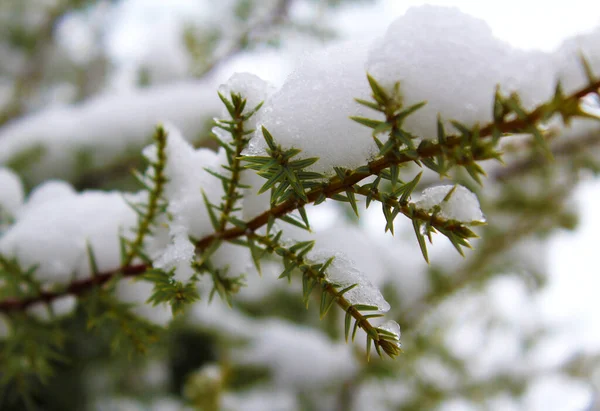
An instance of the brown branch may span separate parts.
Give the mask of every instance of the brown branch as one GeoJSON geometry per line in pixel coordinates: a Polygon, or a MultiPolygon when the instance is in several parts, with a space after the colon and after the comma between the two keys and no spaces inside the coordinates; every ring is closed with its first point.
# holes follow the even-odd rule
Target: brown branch
{"type": "MultiPolygon", "coordinates": [[[[286,201],[266,211],[248,222],[245,229],[235,227],[209,235],[199,240],[196,244],[196,250],[201,251],[217,240],[231,240],[245,235],[266,225],[270,218],[279,218],[293,211],[306,204],[315,202],[322,195],[329,197],[345,191],[353,185],[370,176],[379,174],[385,169],[391,166],[415,161],[415,158],[404,154],[382,157],[367,164],[368,171],[351,173],[343,179],[335,177],[321,187],[310,190],[307,194],[308,201],[305,203],[294,198],[286,201]]],[[[42,292],[39,296],[21,300],[15,299],[9,299],[0,302],[0,312],[7,312],[23,310],[37,302],[50,302],[55,299],[68,294],[78,295],[82,294],[94,286],[104,284],[117,275],[122,275],[126,277],[143,274],[151,266],[143,264],[119,268],[99,274],[92,278],[73,282],[65,289],[55,292],[42,292]]],[[[541,105],[522,119],[517,119],[498,124],[491,123],[480,129],[480,138],[490,137],[496,128],[505,134],[524,132],[531,124],[540,120],[547,110],[546,105],[541,105]]],[[[445,145],[433,144],[417,149],[417,159],[429,158],[442,154],[445,149],[456,147],[461,144],[461,136],[448,136],[445,145]]],[[[600,89],[600,79],[571,95],[566,99],[574,101],[600,89]]]]}
{"type": "MultiPolygon", "coordinates": [[[[349,187],[372,175],[377,175],[390,166],[413,162],[415,158],[405,154],[383,157],[368,163],[368,172],[357,172],[347,176],[342,180],[334,178],[322,188],[315,188],[307,193],[308,203],[316,201],[322,194],[328,197],[344,191],[349,187]]],[[[492,123],[482,128],[479,134],[480,138],[490,137],[496,128],[505,134],[521,132],[528,128],[531,124],[540,120],[544,113],[546,106],[542,105],[533,111],[524,119],[517,119],[499,124],[492,123]]],[[[294,198],[286,201],[266,211],[247,223],[247,230],[255,230],[267,224],[270,217],[278,218],[293,211],[303,204],[294,198]]],[[[447,140],[443,147],[438,144],[432,144],[416,150],[418,159],[431,158],[443,153],[443,149],[458,147],[461,143],[461,136],[448,136],[447,140]]],[[[244,234],[245,229],[234,227],[223,232],[205,237],[197,243],[197,247],[201,250],[205,248],[217,238],[225,240],[236,238],[244,234]]],[[[600,79],[568,97],[569,100],[578,100],[587,95],[600,89],[600,79]]]]}
{"type": "Polygon", "coordinates": [[[123,277],[134,277],[142,274],[150,267],[145,264],[137,264],[101,273],[87,279],[77,280],[70,283],[68,287],[58,291],[41,291],[39,295],[22,299],[7,299],[0,302],[0,312],[10,313],[16,311],[22,311],[36,303],[49,303],[65,295],[80,295],[88,291],[93,287],[103,285],[119,275],[123,277]]]}

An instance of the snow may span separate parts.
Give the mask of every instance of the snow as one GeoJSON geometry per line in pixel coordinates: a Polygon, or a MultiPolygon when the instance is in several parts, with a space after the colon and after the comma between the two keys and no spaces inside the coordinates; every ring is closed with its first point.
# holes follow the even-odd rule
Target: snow
{"type": "MultiPolygon", "coordinates": [[[[366,67],[388,88],[398,79],[407,105],[426,99],[430,103],[405,122],[407,128],[423,137],[435,136],[436,113],[470,124],[489,122],[494,85],[500,81],[504,91],[519,89],[528,107],[551,94],[555,77],[550,60],[564,62],[559,71],[569,90],[585,82],[574,59],[576,48],[582,45],[594,68],[598,67],[598,31],[566,43],[556,54],[516,51],[494,38],[484,23],[452,9],[427,7],[413,9],[391,26],[386,36],[372,47],[368,57],[365,43],[348,43],[309,55],[278,92],[272,95],[268,85],[253,74],[235,74],[221,90],[238,92],[248,98],[247,111],[266,98],[267,103],[256,120],[267,127],[284,147],[302,147],[304,157],[321,156],[313,170],[328,172],[333,165],[355,167],[369,161],[376,151],[368,130],[346,118],[350,115],[374,116],[352,100],[370,94],[364,77],[366,67]]],[[[136,216],[117,193],[75,192],[69,184],[52,180],[37,188],[23,205],[23,188],[12,172],[0,168],[0,202],[17,220],[0,240],[0,252],[18,257],[25,267],[39,263],[39,279],[62,282],[90,274],[84,247],[89,241],[102,268],[113,269],[118,266],[118,233],[135,226],[136,216]]],[[[193,86],[179,97],[158,104],[159,93],[145,92],[157,99],[156,105],[130,101],[131,106],[106,98],[103,104],[86,103],[79,107],[53,109],[0,129],[0,163],[37,144],[46,146],[46,153],[33,169],[37,179],[59,174],[70,178],[77,171],[72,154],[81,148],[90,149],[97,164],[121,154],[127,146],[136,149],[146,142],[156,121],[165,113],[191,137],[204,118],[202,96],[193,97],[193,86]]],[[[259,320],[245,316],[236,309],[226,309],[218,298],[208,307],[196,303],[191,311],[195,321],[214,331],[228,333],[248,340],[250,345],[235,352],[235,361],[269,366],[281,390],[226,394],[223,402],[235,409],[298,409],[295,396],[287,387],[316,387],[357,372],[351,347],[332,342],[322,332],[276,320],[259,320]]],[[[175,267],[175,279],[186,282],[193,273],[189,266],[195,250],[189,236],[200,237],[213,232],[201,193],[204,189],[213,203],[221,202],[222,189],[219,180],[206,173],[205,166],[223,174],[224,155],[205,149],[194,149],[176,128],[168,126],[166,197],[169,201],[168,213],[148,243],[155,266],[168,270],[175,267]]],[[[376,286],[389,281],[397,287],[403,308],[417,302],[429,288],[424,265],[414,237],[385,251],[380,244],[371,244],[361,229],[335,223],[330,231],[307,235],[317,239],[318,251],[309,256],[320,263],[332,256],[336,257],[327,274],[329,280],[340,285],[340,289],[355,283],[360,285],[344,295],[353,304],[373,304],[382,312],[391,309],[376,286]],[[394,275],[385,268],[388,261],[397,262],[394,275]]],[[[466,223],[484,221],[476,195],[459,185],[447,201],[443,200],[454,186],[440,186],[426,189],[414,205],[428,211],[439,205],[441,217],[466,223]]],[[[152,283],[122,279],[117,286],[117,296],[123,301],[135,304],[135,313],[154,323],[165,324],[172,319],[171,309],[165,304],[154,307],[144,303],[152,293],[152,283]]],[[[229,267],[228,275],[235,276],[251,269],[249,256],[237,246],[225,244],[212,257],[217,267],[229,267]]],[[[487,348],[505,365],[519,360],[514,341],[519,337],[501,329],[489,334],[496,345],[487,348]]],[[[506,295],[515,295],[493,283],[500,291],[485,296],[489,309],[523,312],[506,295]]],[[[268,192],[261,197],[244,198],[243,218],[254,216],[268,208],[268,192]]],[[[536,241],[513,255],[521,262],[542,255],[544,245],[536,241]]],[[[51,306],[55,313],[68,313],[74,308],[75,298],[69,295],[51,306]]],[[[257,131],[249,153],[260,154],[265,149],[261,134],[257,131]]],[[[471,363],[480,369],[498,370],[503,365],[470,358],[471,363]]],[[[250,181],[255,193],[263,181],[251,172],[244,172],[242,182],[250,181]]],[[[49,316],[47,305],[37,304],[30,309],[31,314],[49,316]]],[[[391,321],[378,326],[400,336],[400,325],[391,321]]],[[[422,365],[436,377],[443,376],[431,361],[422,365]]],[[[0,338],[8,333],[8,323],[0,313],[0,338]]],[[[466,330],[461,330],[455,345],[464,347],[466,330]]],[[[479,338],[471,338],[472,351],[481,350],[479,338]]],[[[155,156],[154,148],[144,151],[148,158],[155,156]]],[[[131,198],[143,201],[144,193],[131,198]]],[[[458,400],[447,407],[458,407],[458,400]]],[[[217,101],[215,92],[210,101],[217,101]]]]}
{"type": "Polygon", "coordinates": [[[56,29],[56,39],[62,50],[66,53],[69,60],[81,66],[89,64],[100,55],[100,47],[95,31],[96,27],[93,27],[92,19],[86,18],[81,14],[76,13],[72,13],[61,19],[56,29]]]}
{"type": "Polygon", "coordinates": [[[24,195],[23,186],[20,179],[17,174],[6,168],[0,167],[0,225],[4,216],[14,216],[19,207],[21,206],[24,200],[24,195]]]}
{"type": "MultiPolygon", "coordinates": [[[[352,116],[373,116],[378,114],[354,102],[354,98],[359,97],[367,99],[370,94],[364,64],[366,57],[366,43],[354,42],[340,44],[308,55],[288,78],[279,91],[271,96],[260,111],[257,121],[271,133],[277,143],[286,148],[296,147],[303,151],[298,158],[319,157],[319,161],[309,168],[314,171],[332,174],[332,167],[337,166],[355,168],[370,160],[378,151],[369,131],[365,128],[347,117],[352,116]]],[[[251,141],[247,154],[252,155],[263,155],[266,145],[261,131],[257,130],[256,134],[251,141]]]]}
{"type": "Polygon", "coordinates": [[[251,219],[270,209],[270,191],[268,190],[258,195],[258,192],[265,182],[265,179],[252,170],[245,170],[242,174],[240,180],[241,184],[250,187],[244,189],[244,195],[242,201],[242,216],[246,221],[251,219]]]}
{"type": "Polygon", "coordinates": [[[194,63],[194,59],[188,51],[181,30],[181,26],[174,21],[166,24],[163,30],[152,30],[148,32],[142,40],[147,47],[140,54],[136,62],[139,69],[148,75],[149,80],[153,86],[157,84],[167,84],[190,75],[193,71],[194,63]]]}
{"type": "Polygon", "coordinates": [[[530,107],[541,98],[549,97],[554,85],[548,56],[540,52],[527,53],[513,50],[510,46],[494,37],[489,27],[484,21],[467,15],[454,8],[423,6],[410,9],[390,26],[384,38],[374,45],[370,53],[367,68],[377,81],[390,90],[396,82],[400,81],[400,88],[406,107],[427,100],[427,105],[406,119],[404,126],[408,131],[424,138],[436,138],[436,122],[438,113],[446,120],[454,119],[469,126],[486,123],[492,120],[492,106],[496,85],[501,83],[504,94],[518,89],[525,105],[530,107]]]}
{"type": "MultiPolygon", "coordinates": [[[[335,203],[327,203],[314,207],[307,207],[308,219],[313,222],[320,218],[327,218],[330,225],[320,228],[315,228],[310,232],[283,223],[284,238],[299,241],[316,241],[315,252],[319,252],[317,260],[322,261],[337,255],[352,267],[348,270],[353,276],[356,272],[363,273],[370,284],[368,293],[379,294],[377,289],[385,285],[393,285],[398,299],[395,308],[411,308],[429,289],[429,283],[426,264],[424,264],[418,243],[415,239],[412,225],[408,219],[398,221],[394,238],[387,234],[381,228],[385,223],[381,210],[373,207],[366,210],[360,210],[361,216],[360,226],[348,220],[340,212],[339,205],[335,203]],[[330,210],[327,210],[327,204],[331,204],[330,210]],[[353,262],[347,261],[348,257],[343,256],[349,256],[353,262]],[[326,216],[318,216],[324,211],[326,216]]],[[[442,257],[437,250],[444,246],[446,242],[435,242],[430,248],[430,261],[436,262],[442,257]]],[[[450,245],[443,255],[460,260],[454,248],[450,245]]],[[[338,269],[339,278],[350,285],[351,280],[344,280],[345,272],[338,269]]]]}
{"type": "Polygon", "coordinates": [[[350,377],[356,372],[357,366],[352,345],[331,341],[323,332],[310,327],[292,324],[279,318],[259,318],[251,317],[236,309],[228,307],[222,300],[215,298],[210,304],[207,299],[193,305],[188,320],[194,326],[214,332],[226,339],[236,341],[247,341],[248,343],[235,348],[231,359],[233,363],[239,364],[264,366],[270,369],[278,386],[278,393],[288,387],[295,389],[300,387],[313,388],[326,384],[342,375],[350,377]]]}
{"type": "Polygon", "coordinates": [[[75,310],[77,303],[76,297],[72,295],[64,295],[53,300],[49,305],[44,302],[38,302],[34,304],[27,309],[28,313],[43,322],[48,322],[56,318],[62,317],[70,314],[75,310]]]}
{"type": "Polygon", "coordinates": [[[597,79],[600,74],[600,26],[588,33],[575,36],[564,41],[554,54],[554,58],[553,65],[558,67],[559,77],[564,87],[566,92],[572,92],[576,89],[586,85],[588,81],[580,59],[580,55],[584,55],[597,79]]]}
{"type": "Polygon", "coordinates": [[[337,253],[343,261],[347,256],[351,256],[353,268],[363,273],[368,273],[368,279],[376,286],[382,286],[387,279],[390,269],[383,257],[388,253],[382,249],[382,245],[377,243],[369,231],[345,218],[340,213],[339,203],[327,202],[315,207],[311,206],[307,207],[307,215],[313,230],[309,231],[287,224],[282,224],[285,238],[291,241],[316,241],[315,250],[323,250],[322,256],[325,260],[337,253]],[[315,222],[319,218],[328,218],[331,226],[318,228],[315,222]],[[327,255],[327,250],[331,250],[331,254],[327,255]],[[331,205],[329,212],[325,209],[331,205]],[[324,211],[326,215],[320,215],[324,211]]]}
{"type": "Polygon", "coordinates": [[[250,344],[235,351],[233,356],[234,360],[241,364],[256,364],[268,367],[273,372],[273,381],[281,388],[289,386],[293,387],[316,388],[342,376],[349,378],[357,371],[357,365],[353,357],[352,346],[348,344],[331,341],[325,334],[312,328],[289,324],[281,320],[272,319],[255,324],[254,333],[250,344]]]}
{"type": "Polygon", "coordinates": [[[49,202],[63,198],[76,196],[76,192],[70,184],[66,182],[58,180],[48,180],[43,184],[35,188],[30,194],[23,208],[20,212],[22,214],[43,204],[49,202]]]}
{"type": "Polygon", "coordinates": [[[48,322],[52,318],[50,310],[47,304],[43,302],[39,302],[34,304],[27,308],[27,313],[38,320],[42,322],[48,322]]]}
{"type": "Polygon", "coordinates": [[[94,399],[94,403],[91,409],[98,411],[193,411],[193,409],[182,403],[179,399],[168,396],[153,396],[149,399],[145,398],[142,400],[135,398],[124,397],[119,395],[114,397],[104,396],[94,399]]]}
{"type": "Polygon", "coordinates": [[[352,305],[360,304],[376,306],[379,312],[388,312],[390,308],[389,303],[385,300],[379,290],[369,279],[365,274],[357,269],[354,262],[341,253],[326,252],[324,249],[317,252],[308,253],[308,257],[316,262],[324,262],[333,255],[335,257],[334,261],[330,264],[326,272],[326,279],[330,282],[338,285],[338,291],[357,283],[358,285],[344,294],[344,298],[349,301],[352,305]]]}
{"type": "Polygon", "coordinates": [[[445,219],[452,220],[456,220],[463,223],[480,222],[486,221],[480,209],[479,203],[476,195],[463,186],[459,186],[447,185],[443,185],[425,189],[418,200],[414,204],[419,208],[431,212],[436,205],[440,207],[439,216],[445,219]],[[454,189],[448,200],[444,201],[449,192],[454,189]]]}
{"type": "Polygon", "coordinates": [[[230,339],[250,339],[257,335],[255,332],[257,320],[248,316],[236,309],[230,308],[225,302],[218,298],[214,298],[210,303],[207,298],[202,298],[200,302],[195,303],[189,310],[189,317],[186,318],[192,326],[209,330],[215,330],[220,335],[230,339]]]}
{"type": "Polygon", "coordinates": [[[418,389],[414,379],[407,379],[399,383],[390,378],[379,378],[375,377],[364,380],[366,381],[357,386],[353,403],[352,411],[362,411],[366,410],[381,411],[390,411],[400,409],[414,394],[418,389]]]}
{"type": "MultiPolygon", "coordinates": [[[[168,181],[165,187],[165,196],[169,203],[168,212],[173,216],[171,225],[184,227],[189,230],[189,234],[198,238],[214,232],[202,196],[203,190],[211,202],[219,203],[223,192],[220,180],[208,173],[205,168],[211,169],[222,174],[226,171],[219,166],[225,163],[224,153],[218,153],[205,148],[196,149],[183,138],[183,134],[176,128],[166,124],[165,129],[167,133],[166,156],[167,160],[165,171],[168,181]]],[[[144,154],[151,156],[150,150],[144,154]]]]}
{"type": "MultiPolygon", "coordinates": [[[[566,140],[567,139],[576,140],[589,138],[589,137],[597,135],[600,130],[600,122],[598,119],[580,118],[572,119],[569,127],[565,127],[561,130],[566,140]]],[[[589,150],[588,154],[598,158],[597,150],[589,150]]]]}
{"type": "Polygon", "coordinates": [[[479,408],[470,401],[465,399],[459,398],[454,398],[444,401],[438,408],[437,406],[436,411],[475,411],[479,408]]]}
{"type": "Polygon", "coordinates": [[[419,377],[419,379],[432,386],[438,387],[438,389],[448,392],[457,391],[456,387],[460,386],[460,379],[455,371],[453,370],[439,358],[434,355],[429,354],[425,354],[420,356],[415,362],[416,373],[419,377]]]}
{"type": "MultiPolygon", "coordinates": [[[[203,190],[211,203],[219,205],[222,201],[223,191],[221,181],[206,171],[205,167],[221,174],[229,173],[220,166],[227,163],[224,150],[217,152],[204,148],[195,149],[183,137],[180,131],[171,125],[167,125],[166,163],[165,172],[168,181],[165,186],[164,196],[168,202],[167,213],[169,217],[163,217],[148,245],[155,266],[167,270],[175,268],[175,280],[186,282],[190,279],[194,272],[190,266],[195,254],[195,247],[189,237],[199,239],[214,232],[202,194],[203,190]]],[[[238,276],[247,272],[252,267],[248,249],[224,243],[212,256],[211,260],[216,267],[223,268],[228,267],[228,276],[238,276]]],[[[153,162],[156,157],[156,147],[150,146],[144,150],[144,155],[153,162]]],[[[219,212],[215,211],[218,219],[220,217],[219,212]]]]}
{"type": "Polygon", "coordinates": [[[187,81],[140,91],[103,95],[73,106],[53,107],[11,122],[0,129],[0,165],[9,163],[19,156],[37,150],[42,154],[23,168],[24,174],[33,182],[39,182],[51,178],[74,179],[81,170],[81,157],[85,157],[85,168],[101,168],[114,163],[124,156],[136,153],[150,141],[155,126],[161,121],[170,121],[176,124],[192,139],[196,139],[211,118],[222,109],[222,104],[210,82],[187,81]]]}
{"type": "Polygon", "coordinates": [[[536,276],[538,275],[542,276],[549,271],[550,267],[549,261],[550,255],[549,248],[547,242],[538,237],[533,236],[524,238],[513,244],[511,248],[506,252],[510,259],[512,269],[519,272],[529,273],[536,276]]]}
{"type": "MultiPolygon", "coordinates": [[[[334,166],[354,168],[368,162],[378,152],[367,129],[348,119],[349,115],[377,118],[379,114],[356,103],[353,98],[369,98],[371,93],[365,78],[367,71],[391,93],[396,82],[400,82],[400,90],[406,107],[426,100],[427,105],[408,117],[402,125],[406,130],[422,138],[437,138],[437,114],[445,121],[456,120],[469,127],[492,122],[492,106],[497,85],[505,96],[516,90],[525,109],[532,109],[552,96],[557,79],[561,76],[569,80],[582,75],[572,73],[575,50],[581,47],[590,55],[600,55],[596,50],[599,30],[568,42],[555,54],[516,49],[496,38],[484,21],[467,15],[454,8],[423,6],[410,9],[390,26],[384,37],[370,45],[365,41],[339,44],[305,56],[280,89],[267,100],[257,119],[258,125],[263,125],[284,148],[294,147],[303,150],[299,157],[320,157],[311,170],[329,174],[334,166]]],[[[264,155],[266,146],[261,130],[257,131],[245,154],[264,155]]],[[[240,77],[240,81],[251,87],[251,81],[240,77]]],[[[592,67],[599,66],[595,59],[591,59],[592,67]]]]}
{"type": "Polygon", "coordinates": [[[77,303],[76,297],[72,295],[66,295],[58,298],[52,301],[51,306],[54,315],[58,317],[65,316],[71,314],[75,310],[77,303]]]}
{"type": "MultiPolygon", "coordinates": [[[[148,245],[154,263],[158,267],[167,270],[176,268],[175,275],[177,280],[185,282],[194,274],[190,266],[194,253],[194,246],[188,237],[200,238],[214,231],[201,193],[205,191],[210,201],[216,204],[220,203],[223,191],[220,180],[208,173],[205,168],[224,173],[219,164],[224,164],[224,153],[219,154],[211,150],[203,148],[196,149],[184,139],[180,131],[171,125],[166,125],[165,129],[167,133],[165,174],[168,180],[164,189],[164,196],[168,202],[167,212],[171,218],[163,217],[153,238],[148,245]]],[[[155,161],[156,155],[156,146],[149,146],[144,150],[144,154],[150,161],[155,161]]]]}
{"type": "Polygon", "coordinates": [[[378,328],[385,330],[392,333],[400,340],[401,333],[400,329],[400,325],[396,322],[392,320],[390,320],[378,326],[378,328]]]}
{"type": "Polygon", "coordinates": [[[122,301],[133,305],[132,312],[138,316],[154,324],[161,326],[167,325],[173,318],[172,310],[166,303],[162,303],[155,306],[146,302],[150,297],[153,291],[154,284],[150,282],[142,280],[128,279],[126,278],[119,281],[116,288],[116,296],[122,301]]]}
{"type": "Polygon", "coordinates": [[[543,411],[552,409],[559,410],[577,410],[594,411],[598,408],[587,408],[590,404],[591,400],[590,395],[590,383],[563,375],[556,373],[547,373],[531,383],[523,399],[523,409],[534,411],[543,411]]]}
{"type": "Polygon", "coordinates": [[[302,294],[301,285],[299,282],[292,282],[291,284],[278,278],[283,270],[279,261],[274,261],[265,260],[261,262],[261,275],[259,275],[254,267],[248,270],[248,275],[244,277],[245,286],[240,289],[239,293],[235,295],[235,300],[242,303],[260,304],[271,295],[278,293],[282,295],[286,294],[292,297],[296,297],[302,294]]]}
{"type": "Polygon", "coordinates": [[[170,242],[153,262],[154,267],[165,271],[169,271],[175,268],[174,275],[174,279],[184,283],[190,279],[194,272],[191,267],[191,263],[194,257],[195,247],[189,238],[188,231],[182,226],[175,226],[170,229],[171,238],[170,242]]]}
{"type": "MultiPolygon", "coordinates": [[[[275,90],[274,86],[255,75],[250,73],[235,73],[229,78],[227,82],[219,87],[219,91],[226,99],[231,100],[230,93],[239,94],[247,100],[243,113],[246,114],[255,109],[260,103],[265,101],[275,90]]],[[[255,113],[246,123],[245,130],[255,129],[257,116],[255,113]]],[[[221,117],[223,119],[229,120],[230,116],[224,107],[221,117]]],[[[230,134],[219,128],[214,128],[212,132],[216,131],[226,133],[231,139],[230,134]]]]}
{"type": "Polygon", "coordinates": [[[249,343],[235,348],[231,359],[233,363],[239,364],[264,366],[270,369],[278,386],[277,393],[288,388],[314,388],[328,383],[342,375],[350,377],[356,372],[357,366],[352,345],[332,341],[322,332],[310,327],[295,325],[278,318],[254,318],[228,306],[218,298],[209,303],[205,300],[195,304],[190,311],[189,319],[193,325],[209,330],[215,330],[221,337],[233,340],[247,341],[249,343]]]}
{"type": "Polygon", "coordinates": [[[212,254],[211,259],[213,265],[223,270],[226,270],[226,277],[237,277],[248,274],[258,275],[252,261],[249,249],[245,247],[229,243],[224,243],[212,254]]]}
{"type": "MultiPolygon", "coordinates": [[[[385,276],[381,279],[379,284],[385,284],[394,288],[397,301],[394,305],[394,309],[409,310],[417,304],[430,290],[430,285],[427,266],[424,262],[418,243],[415,239],[414,230],[410,219],[397,219],[395,223],[395,235],[391,236],[382,229],[386,222],[380,208],[371,207],[361,213],[361,222],[364,226],[365,233],[361,237],[368,234],[370,245],[362,251],[366,253],[372,253],[374,257],[380,260],[379,264],[386,268],[385,276]],[[380,254],[375,254],[374,250],[378,250],[380,254]]],[[[427,246],[432,264],[436,262],[439,257],[437,250],[447,242],[435,241],[427,246]]],[[[453,258],[459,257],[454,248],[451,254],[453,258]]],[[[374,272],[368,270],[370,279],[374,272]]]]}
{"type": "Polygon", "coordinates": [[[259,388],[248,391],[236,392],[231,393],[225,392],[222,398],[222,410],[249,411],[262,411],[266,410],[275,411],[295,411],[301,409],[298,403],[297,397],[295,393],[292,389],[288,390],[280,390],[274,391],[267,387],[263,388],[259,388]]]}
{"type": "Polygon", "coordinates": [[[136,226],[136,215],[123,198],[122,193],[114,192],[86,191],[77,195],[66,183],[49,181],[34,190],[25,205],[18,211],[15,223],[0,239],[0,251],[5,257],[16,257],[23,267],[39,266],[35,273],[36,278],[46,283],[67,283],[74,277],[88,277],[91,273],[86,248],[88,243],[95,255],[100,271],[117,268],[120,263],[119,232],[127,233],[130,227],[136,226]]]}

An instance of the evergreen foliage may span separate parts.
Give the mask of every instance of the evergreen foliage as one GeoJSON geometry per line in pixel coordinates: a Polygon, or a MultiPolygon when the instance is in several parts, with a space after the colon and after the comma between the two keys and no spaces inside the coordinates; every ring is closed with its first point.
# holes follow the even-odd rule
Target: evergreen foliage
{"type": "MultiPolygon", "coordinates": [[[[404,123],[428,103],[406,105],[402,80],[387,88],[372,75],[365,73],[371,97],[355,96],[358,104],[369,109],[373,116],[349,116],[375,144],[377,152],[358,167],[335,166],[325,172],[313,171],[320,158],[303,156],[303,150],[281,144],[278,135],[256,121],[265,103],[235,90],[217,92],[224,114],[214,119],[211,144],[200,138],[195,144],[218,149],[201,168],[208,175],[197,214],[206,215],[210,230],[198,235],[179,224],[184,201],[174,200],[174,167],[183,162],[174,127],[158,124],[153,133],[151,147],[144,151],[146,170],[133,172],[139,192],[126,193],[133,186],[122,170],[131,165],[143,168],[141,156],[122,155],[102,170],[84,162],[71,181],[88,189],[86,175],[97,173],[110,189],[118,189],[137,223],[113,234],[119,246],[118,264],[108,267],[93,240],[86,243],[85,254],[89,277],[77,272],[63,273],[69,281],[44,281],[44,267],[23,263],[16,252],[0,252],[0,409],[112,409],[109,401],[118,394],[151,399],[153,387],[138,380],[152,360],[168,365],[170,382],[159,389],[174,396],[176,407],[204,410],[221,410],[229,394],[246,392],[282,378],[273,364],[278,358],[258,358],[252,347],[263,333],[291,358],[299,348],[286,341],[285,329],[292,326],[300,339],[318,329],[318,336],[307,340],[340,350],[337,342],[352,344],[359,335],[365,342],[339,361],[348,368],[333,368],[330,385],[313,390],[299,384],[292,392],[299,409],[355,409],[360,393],[392,381],[410,392],[397,409],[433,409],[454,396],[481,403],[503,392],[515,397],[524,395],[526,382],[536,376],[502,370],[487,377],[475,378],[468,372],[469,362],[444,345],[443,306],[461,298],[461,292],[476,294],[498,277],[514,271],[535,290],[544,283],[544,273],[520,268],[508,252],[515,243],[534,236],[546,236],[558,228],[573,228],[575,218],[565,201],[583,171],[598,172],[597,156],[585,156],[585,147],[598,145],[598,117],[588,102],[600,98],[600,78],[583,55],[580,63],[588,83],[568,92],[559,81],[551,98],[529,108],[518,94],[498,87],[490,104],[492,122],[472,125],[438,116],[435,139],[413,133],[404,123]],[[380,208],[385,232],[398,237],[401,224],[408,222],[415,233],[411,243],[421,251],[429,288],[413,302],[390,282],[380,291],[340,255],[309,236],[314,227],[312,207],[333,206],[359,225],[372,204],[380,208]],[[465,260],[457,266],[442,267],[432,256],[429,244],[440,241],[441,234],[465,260]],[[256,285],[255,273],[267,283],[272,272],[291,285],[271,285],[258,302],[241,296],[246,286],[256,285]],[[444,384],[419,374],[420,361],[429,360],[449,371],[460,383],[444,384]],[[595,128],[578,140],[555,134],[554,122],[565,126],[591,118],[595,128]],[[244,216],[247,198],[266,195],[265,209],[250,217],[244,216]],[[205,301],[218,305],[217,296],[231,308],[227,317],[214,319],[205,301]],[[418,195],[436,179],[451,181],[434,202],[431,192],[418,195]],[[97,370],[105,376],[104,389],[82,382],[97,370]],[[531,193],[518,182],[529,177],[540,193],[531,193]],[[250,333],[231,333],[238,321],[247,323],[250,333]],[[60,381],[76,381],[70,390],[81,396],[70,398],[60,381]],[[150,309],[168,308],[167,321],[152,319],[160,315],[150,309]],[[236,265],[246,254],[252,266],[239,270],[236,265]],[[264,319],[273,316],[283,318],[279,328],[264,319]],[[488,184],[498,187],[494,197],[483,191],[488,184]],[[262,152],[252,145],[255,138],[265,140],[262,152]],[[214,321],[198,321],[200,310],[214,321]],[[184,245],[165,252],[181,239],[184,245]],[[506,165],[501,169],[489,166],[493,162],[506,165]],[[476,194],[487,217],[483,219],[476,194]]],[[[221,59],[210,59],[221,34],[198,38],[191,26],[184,35],[198,76],[204,76],[239,51],[280,40],[275,33],[288,17],[291,1],[278,1],[262,20],[252,14],[257,1],[235,1],[235,21],[248,24],[221,59]]],[[[34,163],[45,151],[37,147],[3,161],[27,182],[38,183],[34,163]]],[[[28,78],[18,79],[10,101],[0,113],[0,126],[26,111],[28,96],[20,91],[28,78]]],[[[598,355],[557,366],[557,371],[581,379],[590,378],[598,355]]],[[[60,16],[94,2],[64,1],[46,17],[51,25],[60,16]]],[[[10,233],[18,216],[0,209],[0,239],[10,233]]],[[[36,55],[41,44],[22,43],[27,55],[36,55]]],[[[533,346],[543,332],[535,329],[523,344],[533,346]]],[[[321,33],[325,30],[315,24],[295,29],[321,33]]],[[[328,1],[328,8],[344,2],[328,1]]]]}

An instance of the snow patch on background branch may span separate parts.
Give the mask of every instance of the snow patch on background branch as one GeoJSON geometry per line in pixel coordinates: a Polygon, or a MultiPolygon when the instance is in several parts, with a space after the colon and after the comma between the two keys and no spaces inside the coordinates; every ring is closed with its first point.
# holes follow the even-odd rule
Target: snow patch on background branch
{"type": "Polygon", "coordinates": [[[78,155],[85,155],[87,167],[103,167],[128,154],[136,153],[149,142],[154,128],[158,123],[168,120],[178,125],[190,139],[196,140],[213,116],[221,110],[221,104],[214,90],[214,85],[209,82],[190,81],[128,93],[101,96],[78,105],[52,108],[15,121],[0,129],[0,164],[10,164],[18,157],[32,151],[39,151],[39,158],[34,162],[25,166],[22,171],[35,183],[52,177],[70,180],[78,175],[78,155]]]}

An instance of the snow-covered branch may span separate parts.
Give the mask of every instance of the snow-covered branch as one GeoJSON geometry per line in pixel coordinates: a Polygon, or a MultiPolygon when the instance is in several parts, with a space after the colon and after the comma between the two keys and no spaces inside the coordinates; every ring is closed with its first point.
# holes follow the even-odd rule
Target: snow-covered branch
{"type": "MultiPolygon", "coordinates": [[[[552,180],[540,193],[514,193],[505,176],[529,172],[539,158],[577,154],[580,144],[597,143],[598,117],[585,101],[600,97],[598,30],[549,54],[514,50],[494,38],[484,24],[455,10],[428,6],[412,10],[392,25],[384,37],[371,45],[346,44],[310,55],[277,91],[253,74],[236,74],[216,93],[208,80],[163,86],[125,96],[99,97],[75,107],[56,108],[13,122],[0,130],[0,163],[16,170],[0,169],[0,181],[7,189],[0,194],[0,338],[6,338],[12,360],[0,376],[13,382],[22,376],[45,376],[63,346],[63,338],[50,339],[53,326],[79,306],[91,329],[108,323],[118,331],[114,344],[127,344],[140,353],[177,314],[197,309],[197,301],[218,295],[232,307],[253,275],[268,271],[279,279],[299,280],[302,306],[317,298],[320,318],[334,318],[326,331],[336,339],[338,330],[348,340],[361,332],[366,339],[367,359],[372,346],[380,356],[397,357],[401,352],[399,319],[411,328],[421,323],[427,312],[466,287],[489,279],[495,256],[536,232],[569,225],[563,209],[571,181],[552,180]],[[364,219],[371,204],[378,204],[385,232],[398,235],[405,223],[416,237],[406,242],[392,274],[380,282],[369,272],[377,263],[359,266],[341,236],[327,242],[313,232],[314,207],[347,207],[349,218],[364,219]],[[21,182],[34,183],[60,177],[72,181],[105,166],[126,151],[142,153],[149,167],[136,175],[142,188],[136,193],[89,191],[78,193],[66,182],[49,180],[33,189],[26,199],[21,182]],[[467,247],[477,249],[462,265],[446,264],[451,277],[437,274],[429,245],[439,233],[464,257],[467,247]],[[211,113],[222,112],[212,124],[218,151],[193,146],[211,113]],[[409,285],[395,296],[377,286],[410,284],[411,271],[426,277],[427,285],[415,294],[409,285]],[[486,167],[493,161],[512,160],[504,174],[494,171],[494,180],[486,180],[486,167]],[[28,342],[37,326],[41,360],[33,361],[28,342]],[[423,174],[451,180],[451,184],[434,185],[421,191],[423,174]],[[504,154],[505,140],[517,141],[512,153],[504,154]],[[582,121],[591,123],[590,130],[572,126],[582,121]],[[575,59],[575,47],[584,55],[575,59]],[[425,261],[415,262],[420,251],[425,261]]],[[[292,2],[280,1],[268,19],[281,20],[292,2]]],[[[257,341],[251,328],[238,331],[239,338],[257,341]]],[[[347,369],[343,379],[353,381],[354,369],[347,369]]],[[[209,370],[198,378],[208,384],[209,370]]],[[[213,326],[224,333],[232,325],[213,326]]]]}

